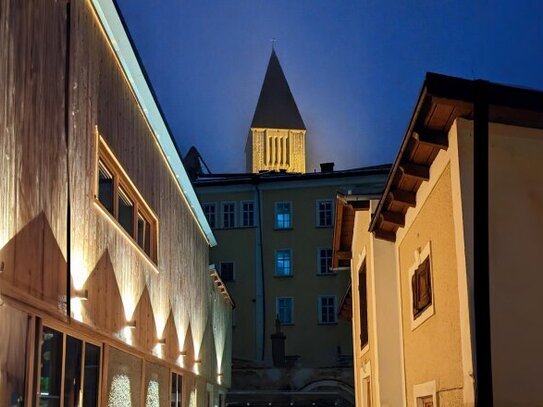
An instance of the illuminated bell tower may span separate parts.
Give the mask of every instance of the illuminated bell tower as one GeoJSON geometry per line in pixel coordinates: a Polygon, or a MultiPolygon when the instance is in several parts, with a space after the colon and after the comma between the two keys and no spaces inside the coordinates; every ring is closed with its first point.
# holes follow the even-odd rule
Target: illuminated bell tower
{"type": "Polygon", "coordinates": [[[305,140],[306,128],[296,104],[274,49],[272,51],[270,58],[245,148],[247,172],[257,173],[261,171],[279,171],[283,170],[290,173],[305,173],[305,140]]]}

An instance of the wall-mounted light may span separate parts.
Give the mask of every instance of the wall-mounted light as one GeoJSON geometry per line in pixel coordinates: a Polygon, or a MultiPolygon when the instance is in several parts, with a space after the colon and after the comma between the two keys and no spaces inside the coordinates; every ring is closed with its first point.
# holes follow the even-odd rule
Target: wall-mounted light
{"type": "Polygon", "coordinates": [[[74,294],[74,298],[79,300],[84,301],[88,300],[88,289],[82,289],[78,290],[75,290],[74,294]]]}
{"type": "Polygon", "coordinates": [[[183,350],[182,349],[179,353],[180,356],[187,356],[187,351],[183,350]]]}
{"type": "Polygon", "coordinates": [[[166,345],[166,338],[162,338],[158,340],[158,344],[163,346],[166,345]]]}
{"type": "Polygon", "coordinates": [[[131,329],[135,329],[137,326],[136,320],[131,320],[127,321],[127,322],[126,326],[131,329]]]}
{"type": "Polygon", "coordinates": [[[198,359],[194,360],[194,363],[197,364],[201,364],[202,362],[202,360],[201,359],[198,359]]]}
{"type": "Polygon", "coordinates": [[[3,307],[5,304],[3,297],[0,295],[0,307],[3,307]]]}

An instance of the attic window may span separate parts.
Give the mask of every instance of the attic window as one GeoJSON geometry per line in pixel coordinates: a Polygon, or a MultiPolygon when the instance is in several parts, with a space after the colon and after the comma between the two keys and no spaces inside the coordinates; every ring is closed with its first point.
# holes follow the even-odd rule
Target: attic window
{"type": "Polygon", "coordinates": [[[137,248],[143,252],[153,264],[157,265],[158,231],[158,220],[149,207],[112,152],[100,136],[99,140],[97,181],[95,197],[98,205],[102,208],[103,212],[111,217],[117,227],[129,237],[137,248]]]}

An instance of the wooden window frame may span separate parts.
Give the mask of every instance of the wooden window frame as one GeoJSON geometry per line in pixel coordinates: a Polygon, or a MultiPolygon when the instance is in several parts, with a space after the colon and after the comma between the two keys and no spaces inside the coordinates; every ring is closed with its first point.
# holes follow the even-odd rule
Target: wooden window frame
{"type": "Polygon", "coordinates": [[[147,203],[105,141],[101,135],[97,134],[97,149],[94,198],[94,202],[104,215],[128,238],[130,242],[146,260],[152,264],[156,270],[158,263],[158,234],[159,227],[158,218],[147,203]],[[101,162],[113,178],[113,214],[99,201],[99,168],[101,162]],[[119,191],[121,188],[125,196],[132,201],[134,210],[133,219],[133,230],[131,234],[122,226],[118,219],[119,213],[119,191]],[[138,244],[138,219],[140,214],[150,226],[150,239],[149,254],[138,244]]]}
{"type": "Polygon", "coordinates": [[[435,313],[435,301],[434,294],[435,290],[434,285],[431,246],[429,241],[424,248],[416,250],[414,254],[415,259],[413,264],[409,270],[408,279],[408,284],[410,296],[409,312],[411,320],[411,330],[415,329],[421,325],[435,313]],[[416,309],[415,302],[417,295],[415,291],[415,286],[414,282],[417,277],[417,273],[421,272],[421,266],[427,261],[428,263],[428,273],[430,293],[429,292],[430,302],[420,309],[416,309]]]}
{"type": "Polygon", "coordinates": [[[368,308],[368,294],[367,273],[367,269],[366,260],[364,259],[359,269],[358,274],[358,289],[359,299],[358,297],[359,305],[359,310],[360,348],[363,353],[364,353],[369,344],[369,331],[368,308]]]}
{"type": "Polygon", "coordinates": [[[42,351],[41,340],[44,327],[57,331],[62,335],[62,352],[61,381],[59,406],[64,407],[65,376],[66,352],[66,348],[67,336],[70,336],[82,342],[81,384],[79,398],[81,403],[82,400],[85,382],[85,363],[86,345],[90,344],[100,349],[100,358],[99,373],[97,387],[97,395],[98,405],[101,405],[103,395],[104,361],[104,347],[102,342],[94,340],[86,335],[82,335],[72,329],[68,329],[60,323],[48,320],[44,321],[41,317],[34,318],[35,334],[35,340],[33,360],[33,383],[27,384],[34,388],[32,398],[26,405],[39,407],[41,391],[41,365],[42,351]]]}

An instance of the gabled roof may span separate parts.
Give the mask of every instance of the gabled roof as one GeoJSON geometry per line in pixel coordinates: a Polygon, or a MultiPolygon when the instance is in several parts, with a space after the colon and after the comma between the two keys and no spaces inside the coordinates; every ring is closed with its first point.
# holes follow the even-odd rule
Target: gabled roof
{"type": "Polygon", "coordinates": [[[306,130],[305,126],[277,56],[273,49],[270,58],[251,126],[253,128],[266,128],[287,129],[306,130]]]}
{"type": "Polygon", "coordinates": [[[543,129],[543,92],[478,80],[469,80],[432,73],[427,74],[412,117],[390,173],[383,194],[370,224],[370,230],[378,238],[391,241],[396,241],[396,233],[400,227],[404,227],[406,214],[409,208],[417,206],[416,194],[422,183],[429,180],[430,168],[440,150],[448,148],[448,133],[454,121],[458,118],[473,120],[476,103],[485,103],[488,107],[488,122],[543,129]]]}

